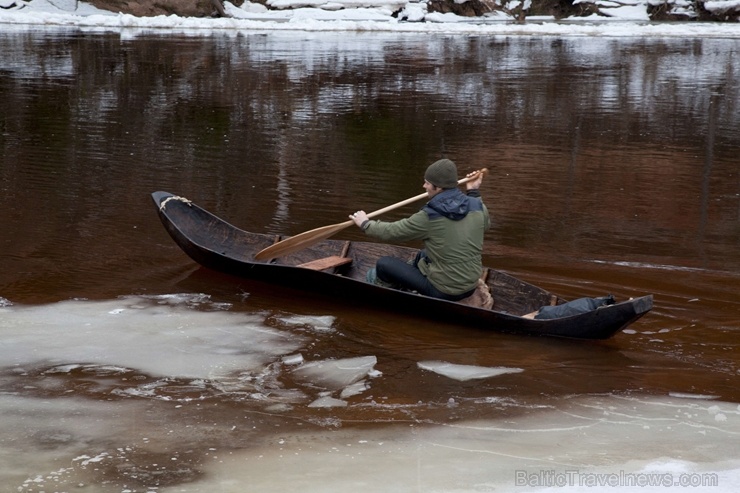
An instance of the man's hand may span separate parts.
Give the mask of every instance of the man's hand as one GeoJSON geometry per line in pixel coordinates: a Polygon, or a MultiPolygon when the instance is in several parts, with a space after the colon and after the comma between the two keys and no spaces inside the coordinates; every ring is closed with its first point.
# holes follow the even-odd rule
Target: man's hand
{"type": "Polygon", "coordinates": [[[353,214],[349,215],[349,218],[359,227],[361,227],[364,222],[368,220],[367,213],[366,215],[365,211],[359,210],[361,211],[358,211],[353,214]]]}
{"type": "Polygon", "coordinates": [[[475,172],[468,173],[465,177],[471,177],[477,173],[478,175],[476,178],[470,181],[466,182],[466,190],[477,189],[480,187],[483,179],[484,173],[480,171],[473,171],[475,172]]]}

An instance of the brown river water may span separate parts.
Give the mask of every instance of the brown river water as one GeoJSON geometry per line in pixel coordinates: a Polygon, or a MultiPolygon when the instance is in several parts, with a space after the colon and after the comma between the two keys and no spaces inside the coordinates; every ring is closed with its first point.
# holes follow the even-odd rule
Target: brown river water
{"type": "MultiPolygon", "coordinates": [[[[0,492],[508,491],[585,491],[594,474],[612,474],[618,482],[601,491],[630,491],[628,474],[662,473],[666,481],[648,492],[688,485],[690,491],[735,492],[740,485],[740,296],[740,45],[733,39],[495,37],[361,33],[230,33],[109,32],[15,27],[0,31],[0,397],[0,492]],[[590,342],[518,336],[433,322],[415,313],[402,314],[312,294],[310,286],[286,289],[201,269],[172,242],[159,221],[149,194],[160,189],[184,196],[244,230],[289,235],[345,220],[356,209],[372,211],[420,193],[425,166],[442,156],[455,160],[461,172],[489,168],[482,192],[494,220],[485,245],[485,262],[568,298],[613,294],[618,298],[654,294],[654,310],[608,341],[590,342]]],[[[385,219],[403,218],[417,207],[390,212],[385,219]]],[[[338,238],[365,239],[354,227],[338,238]]]]}

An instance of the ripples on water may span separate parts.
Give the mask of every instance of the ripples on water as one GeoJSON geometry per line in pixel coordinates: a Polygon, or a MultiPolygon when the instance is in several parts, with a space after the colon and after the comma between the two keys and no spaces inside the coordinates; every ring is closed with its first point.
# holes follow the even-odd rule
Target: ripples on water
{"type": "MultiPolygon", "coordinates": [[[[425,464],[460,463],[472,488],[505,476],[521,464],[550,465],[552,450],[541,443],[581,443],[586,454],[601,457],[591,441],[614,444],[610,456],[591,460],[572,447],[556,457],[559,465],[619,464],[650,448],[620,441],[627,431],[622,418],[602,419],[611,408],[630,415],[644,437],[668,456],[678,450],[687,461],[703,461],[692,450],[698,429],[711,461],[723,456],[736,435],[736,409],[718,400],[738,402],[740,179],[737,172],[738,72],[734,40],[576,39],[370,34],[245,33],[198,38],[57,30],[1,34],[0,99],[0,231],[0,329],[3,334],[2,402],[12,443],[26,447],[5,473],[24,492],[44,484],[92,484],[101,491],[196,484],[211,492],[204,470],[221,479],[265,456],[262,473],[292,453],[308,463],[329,457],[368,457],[399,478],[425,464]],[[585,343],[487,333],[353,306],[301,292],[236,279],[199,269],[172,243],[157,220],[148,194],[163,189],[192,199],[237,226],[259,232],[291,234],[342,221],[355,209],[375,210],[422,192],[423,169],[441,156],[454,158],[462,171],[489,167],[483,193],[495,220],[486,242],[486,262],[570,298],[615,293],[619,298],[654,293],[656,309],[625,332],[604,343],[585,343]],[[384,429],[365,434],[373,423],[461,425],[472,419],[489,420],[479,429],[430,435],[402,428],[400,445],[384,429]],[[507,441],[502,418],[531,430],[507,441]],[[378,450],[397,459],[398,469],[378,459],[378,450]],[[493,371],[498,375],[468,380],[462,376],[493,371]],[[36,483],[26,478],[56,470],[36,483]]],[[[416,207],[388,213],[388,219],[403,217],[416,207]]],[[[351,229],[343,238],[364,238],[351,229]]],[[[306,471],[285,461],[285,470],[306,471]]]]}

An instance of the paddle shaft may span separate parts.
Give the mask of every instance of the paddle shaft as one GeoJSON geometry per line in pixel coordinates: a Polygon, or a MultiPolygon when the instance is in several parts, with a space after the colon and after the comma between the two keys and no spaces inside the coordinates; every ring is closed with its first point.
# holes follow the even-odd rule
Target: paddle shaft
{"type": "MultiPolygon", "coordinates": [[[[349,220],[341,223],[326,226],[307,231],[275,243],[257,253],[254,258],[257,260],[266,260],[281,257],[308,247],[320,241],[328,238],[340,231],[353,225],[355,221],[349,220]]],[[[372,218],[422,199],[429,196],[426,192],[380,209],[367,214],[367,218],[372,218]]],[[[458,186],[477,179],[480,174],[485,174],[488,170],[484,168],[458,181],[458,186]]]]}

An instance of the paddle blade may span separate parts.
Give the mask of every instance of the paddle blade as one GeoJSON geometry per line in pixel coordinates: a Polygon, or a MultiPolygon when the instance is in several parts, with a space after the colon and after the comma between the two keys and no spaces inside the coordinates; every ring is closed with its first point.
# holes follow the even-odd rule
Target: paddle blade
{"type": "Polygon", "coordinates": [[[326,226],[307,231],[278,242],[262,250],[256,254],[254,258],[261,261],[282,257],[303,249],[332,236],[338,232],[354,224],[353,221],[344,221],[346,222],[326,226]]]}

